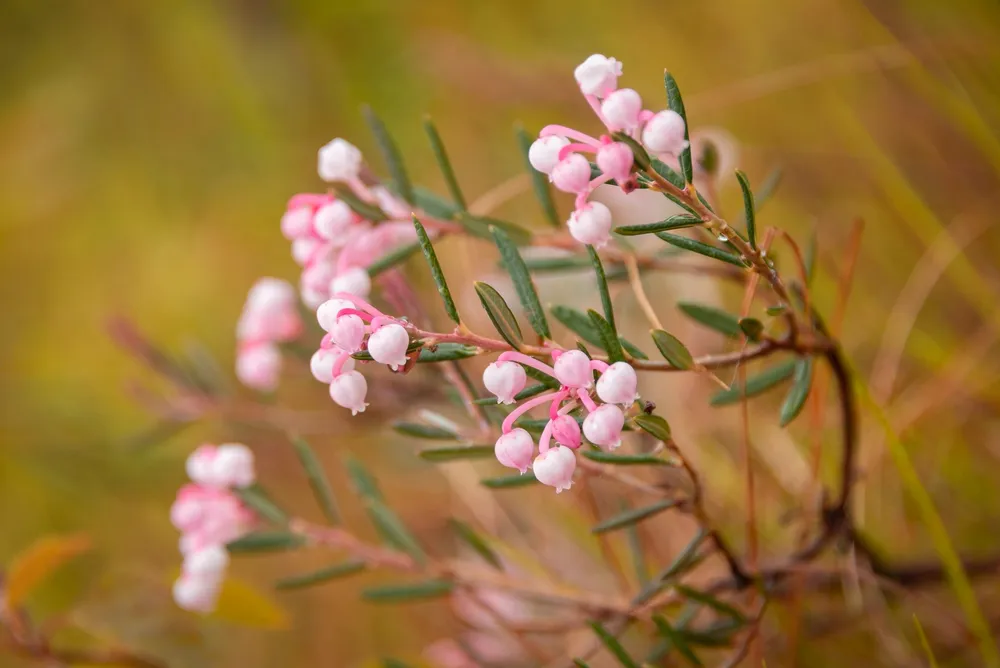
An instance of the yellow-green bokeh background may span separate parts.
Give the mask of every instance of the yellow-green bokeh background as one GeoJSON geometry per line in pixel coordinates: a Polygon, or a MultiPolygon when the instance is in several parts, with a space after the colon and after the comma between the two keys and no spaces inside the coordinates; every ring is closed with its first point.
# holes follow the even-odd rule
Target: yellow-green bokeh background
{"type": "MultiPolygon", "coordinates": [[[[1000,9],[992,2],[747,1],[567,2],[111,1],[47,2],[8,0],[0,6],[0,510],[0,564],[42,535],[79,530],[89,532],[97,549],[61,575],[39,603],[40,610],[62,610],[84,599],[86,627],[184,666],[356,665],[384,650],[414,657],[421,645],[454,627],[445,615],[410,617],[362,606],[351,587],[286,597],[290,629],[263,631],[195,620],[171,608],[168,586],[178,556],[166,513],[188,452],[200,439],[244,436],[213,420],[153,446],[137,448],[127,441],[152,422],[128,385],[159,383],[106,336],[110,317],[127,316],[164,348],[180,353],[195,343],[232,368],[233,327],[248,286],[261,274],[295,278],[296,269],[276,225],[288,195],[316,188],[315,148],[337,135],[375,152],[358,109],[369,102],[393,130],[418,182],[442,185],[420,129],[421,114],[431,113],[441,129],[467,194],[478,195],[522,169],[510,127],[519,120],[533,131],[547,122],[594,126],[570,78],[573,66],[592,51],[613,55],[625,63],[625,82],[652,101],[661,99],[661,70],[671,68],[686,94],[692,124],[726,127],[741,144],[741,165],[757,182],[779,163],[786,179],[764,222],[786,227],[803,240],[816,228],[822,253],[816,298],[829,313],[852,219],[861,216],[867,224],[843,338],[863,376],[878,349],[887,314],[917,261],[942,227],[964,218],[994,224],[1000,169],[1000,9]]],[[[1000,237],[987,230],[930,294],[904,358],[898,388],[933,379],[975,340],[982,350],[959,382],[937,399],[948,405],[913,425],[911,443],[927,485],[962,551],[989,550],[1000,513],[995,493],[999,432],[996,352],[983,323],[996,322],[1000,237]]],[[[896,492],[872,520],[895,555],[933,556],[917,518],[896,492]]],[[[863,631],[846,643],[805,648],[808,665],[842,665],[846,660],[888,661],[863,631]]],[[[378,460],[378,420],[338,424],[329,452],[350,448],[378,460]]],[[[263,474],[308,509],[291,456],[262,446],[263,474]]],[[[408,511],[419,520],[445,503],[436,480],[397,464],[402,499],[420,494],[428,509],[408,511]]],[[[240,574],[264,586],[282,567],[280,560],[237,565],[240,574]]],[[[301,378],[288,395],[325,409],[322,392],[301,378]]],[[[889,470],[867,493],[899,487],[889,470]]],[[[535,215],[526,198],[503,213],[535,215]]],[[[717,489],[738,510],[740,490],[717,489]]],[[[736,209],[731,179],[722,195],[736,209]]],[[[767,665],[787,665],[779,651],[767,665]]]]}

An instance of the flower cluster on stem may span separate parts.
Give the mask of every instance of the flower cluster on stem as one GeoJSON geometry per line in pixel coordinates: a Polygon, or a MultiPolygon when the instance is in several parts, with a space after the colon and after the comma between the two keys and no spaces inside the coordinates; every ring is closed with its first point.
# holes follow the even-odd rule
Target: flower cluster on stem
{"type": "Polygon", "coordinates": [[[276,388],[281,370],[281,352],[277,344],[293,340],[301,334],[303,326],[297,307],[294,288],[288,283],[279,279],[266,277],[258,280],[250,290],[237,325],[236,375],[245,386],[262,391],[271,391],[276,388]]]}

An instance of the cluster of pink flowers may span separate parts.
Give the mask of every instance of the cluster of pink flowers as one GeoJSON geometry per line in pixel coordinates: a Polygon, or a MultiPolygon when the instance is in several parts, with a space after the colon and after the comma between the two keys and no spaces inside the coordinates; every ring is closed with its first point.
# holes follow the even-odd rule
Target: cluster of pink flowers
{"type": "Polygon", "coordinates": [[[260,278],[250,290],[237,326],[236,375],[248,387],[263,391],[273,391],[277,385],[281,367],[281,353],[277,344],[293,340],[301,334],[303,325],[296,304],[296,296],[293,287],[285,281],[274,278],[260,278]]]}
{"type": "Polygon", "coordinates": [[[218,446],[206,444],[194,451],[187,460],[186,469],[191,482],[180,489],[170,511],[172,524],[182,533],[179,545],[183,558],[182,573],[173,586],[173,596],[177,604],[184,609],[203,613],[211,611],[215,606],[229,560],[226,544],[245,534],[254,522],[255,516],[231,490],[252,485],[255,479],[253,454],[246,446],[239,444],[223,444],[218,446]]]}
{"type": "Polygon", "coordinates": [[[610,133],[622,132],[643,144],[649,153],[667,159],[676,158],[687,146],[684,119],[671,109],[657,112],[643,109],[642,99],[634,89],[618,89],[618,78],[622,73],[621,62],[595,53],[576,68],[574,75],[584,97],[609,133],[596,138],[574,129],[559,125],[549,125],[542,129],[529,151],[529,161],[535,169],[548,175],[553,185],[560,190],[576,195],[575,208],[567,223],[571,235],[579,242],[600,247],[608,242],[612,226],[611,211],[601,203],[587,201],[598,186],[613,180],[628,192],[632,179],[634,155],[627,143],[612,140],[610,133]],[[600,174],[592,180],[591,161],[583,154],[595,154],[595,161],[600,174]]]}
{"type": "Polygon", "coordinates": [[[328,384],[331,397],[338,405],[351,410],[353,416],[366,409],[367,383],[364,376],[354,369],[353,354],[366,350],[375,362],[387,365],[394,371],[407,364],[407,352],[410,342],[409,333],[400,321],[382,313],[359,297],[348,293],[339,292],[317,308],[317,321],[327,333],[321,341],[320,349],[312,356],[310,366],[314,377],[321,382],[328,384]]]}
{"type": "Polygon", "coordinates": [[[611,364],[590,358],[580,350],[553,350],[551,366],[518,352],[507,352],[500,355],[497,361],[489,365],[483,375],[484,386],[503,404],[514,404],[518,393],[525,388],[527,375],[522,365],[534,368],[557,380],[560,386],[557,390],[526,400],[507,415],[502,425],[502,434],[495,444],[495,453],[499,463],[524,473],[531,468],[539,481],[560,491],[571,487],[576,464],[575,452],[581,445],[583,435],[591,443],[607,451],[618,448],[625,419],[625,411],[637,398],[637,377],[634,369],[624,361],[611,364]],[[548,403],[549,420],[540,435],[537,457],[532,436],[524,429],[514,427],[515,421],[531,409],[548,403]],[[569,413],[580,406],[588,412],[581,426],[569,413]],[[600,374],[595,383],[595,372],[600,374]],[[595,401],[593,392],[601,403],[595,401]]]}
{"type": "Polygon", "coordinates": [[[292,197],[281,220],[281,229],[284,236],[292,242],[292,257],[302,268],[300,287],[303,302],[311,308],[316,308],[334,294],[344,292],[366,298],[371,288],[371,279],[365,268],[395,247],[415,240],[415,231],[410,220],[411,208],[382,186],[367,186],[360,177],[364,165],[361,151],[345,140],[338,137],[321,148],[318,157],[318,172],[323,181],[345,183],[357,198],[382,210],[389,219],[382,221],[370,221],[357,214],[346,202],[332,194],[299,194],[292,197]]]}

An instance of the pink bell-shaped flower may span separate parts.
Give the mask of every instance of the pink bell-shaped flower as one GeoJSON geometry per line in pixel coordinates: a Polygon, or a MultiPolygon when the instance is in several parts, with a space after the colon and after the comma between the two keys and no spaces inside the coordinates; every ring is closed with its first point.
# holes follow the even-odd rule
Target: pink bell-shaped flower
{"type": "Polygon", "coordinates": [[[182,566],[182,573],[190,575],[211,575],[222,576],[229,563],[229,556],[227,551],[222,545],[213,545],[185,554],[182,566]]]}
{"type": "Polygon", "coordinates": [[[397,323],[392,323],[383,326],[370,335],[368,342],[368,351],[376,362],[388,365],[393,371],[406,364],[406,351],[409,344],[409,335],[403,327],[397,323]]]}
{"type": "Polygon", "coordinates": [[[554,168],[559,161],[559,152],[571,142],[560,136],[553,135],[551,136],[541,137],[533,142],[529,149],[528,159],[532,167],[538,171],[550,175],[554,168]]]}
{"type": "Polygon", "coordinates": [[[530,468],[534,451],[534,443],[530,434],[525,429],[517,428],[499,437],[495,445],[495,456],[500,463],[507,467],[516,469],[523,474],[530,468]]]}
{"type": "Polygon", "coordinates": [[[613,450],[621,445],[621,435],[624,424],[624,414],[618,406],[610,404],[603,404],[593,411],[586,417],[583,423],[583,433],[589,441],[605,450],[613,450]]]}
{"type": "Polygon", "coordinates": [[[335,328],[339,314],[343,310],[356,308],[351,302],[343,299],[331,299],[326,301],[318,307],[316,313],[317,321],[322,329],[327,332],[331,332],[335,328]]]}
{"type": "Polygon", "coordinates": [[[556,379],[564,386],[571,388],[587,388],[593,383],[593,373],[591,369],[589,356],[579,350],[570,350],[562,353],[555,361],[553,365],[556,379]]]}
{"type": "Polygon", "coordinates": [[[350,353],[354,353],[360,351],[366,332],[365,322],[356,314],[346,314],[338,317],[333,327],[329,332],[331,341],[340,349],[350,353]]]}
{"type": "Polygon", "coordinates": [[[555,165],[550,172],[550,179],[556,188],[565,192],[576,194],[586,189],[590,181],[591,175],[591,169],[589,161],[582,155],[578,153],[571,153],[555,165]]]}
{"type": "Polygon", "coordinates": [[[634,402],[637,397],[637,376],[633,367],[625,362],[616,362],[608,367],[601,375],[596,384],[596,391],[599,398],[606,403],[628,405],[634,402]]]}
{"type": "Polygon", "coordinates": [[[689,145],[685,138],[685,123],[683,118],[671,109],[656,113],[646,124],[642,133],[642,142],[649,151],[659,154],[665,153],[677,156],[689,145]]]}
{"type": "Polygon", "coordinates": [[[215,607],[221,586],[221,579],[215,575],[182,574],[175,582],[172,589],[172,595],[177,605],[183,609],[204,614],[212,611],[215,607]]]}
{"type": "Polygon", "coordinates": [[[355,214],[343,200],[336,200],[317,209],[313,217],[313,228],[316,234],[325,241],[335,242],[343,236],[355,219],[355,214]]]}
{"type": "Polygon", "coordinates": [[[320,178],[327,182],[350,181],[358,178],[362,163],[362,155],[360,150],[342,138],[336,138],[318,150],[318,171],[320,178]]]}
{"type": "Polygon", "coordinates": [[[588,202],[572,213],[567,223],[570,234],[578,242],[600,248],[606,245],[611,239],[612,216],[608,207],[599,202],[588,202]]]}
{"type": "Polygon", "coordinates": [[[601,112],[611,131],[631,130],[639,126],[642,109],[642,103],[641,96],[633,89],[620,89],[612,92],[604,99],[601,105],[601,112]]]}
{"type": "Polygon", "coordinates": [[[586,95],[592,95],[603,97],[616,89],[618,77],[622,74],[622,64],[613,58],[608,58],[598,53],[590,56],[574,70],[574,76],[582,92],[586,95]]]}
{"type": "Polygon", "coordinates": [[[560,444],[575,450],[579,448],[581,444],[581,429],[579,424],[576,419],[568,415],[560,415],[552,421],[552,436],[556,443],[560,444]]]}
{"type": "Polygon", "coordinates": [[[571,488],[573,481],[573,476],[576,466],[576,457],[573,450],[560,444],[538,455],[534,460],[532,467],[534,473],[539,482],[556,488],[557,493],[571,488]]]}
{"type": "MultiPolygon", "coordinates": [[[[334,378],[333,372],[336,361],[344,352],[337,348],[329,348],[327,349],[319,349],[313,354],[310,360],[310,371],[317,380],[325,384],[331,384],[334,378]]],[[[348,357],[341,365],[341,373],[352,371],[355,367],[355,362],[353,358],[348,357]]]]}
{"type": "Polygon", "coordinates": [[[254,458],[253,453],[245,445],[236,443],[220,444],[216,449],[215,456],[211,463],[212,477],[216,485],[222,487],[247,487],[255,482],[254,458]]]}
{"type": "Polygon", "coordinates": [[[367,390],[367,383],[364,376],[356,371],[350,371],[336,376],[330,386],[330,395],[334,402],[343,407],[351,410],[353,415],[364,411],[368,404],[365,401],[367,390]]]}
{"type": "Polygon", "coordinates": [[[621,184],[629,178],[634,160],[634,155],[629,146],[621,142],[611,142],[602,145],[598,150],[596,156],[596,162],[601,171],[621,184]]]}
{"type": "Polygon", "coordinates": [[[332,281],[330,285],[330,294],[342,293],[346,293],[358,296],[364,298],[371,292],[371,279],[368,273],[364,268],[358,267],[354,267],[336,276],[332,281]]]}
{"type": "Polygon", "coordinates": [[[498,361],[490,364],[483,372],[483,381],[486,388],[497,397],[498,402],[502,404],[515,404],[515,396],[524,389],[527,379],[525,371],[521,365],[511,361],[498,361]]]}

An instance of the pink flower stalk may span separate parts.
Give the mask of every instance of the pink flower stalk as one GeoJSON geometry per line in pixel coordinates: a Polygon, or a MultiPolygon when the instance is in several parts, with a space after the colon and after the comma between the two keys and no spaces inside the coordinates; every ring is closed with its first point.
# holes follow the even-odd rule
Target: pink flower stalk
{"type": "Polygon", "coordinates": [[[497,397],[498,403],[505,404],[515,404],[515,396],[524,389],[527,381],[527,376],[522,366],[514,362],[498,361],[489,365],[484,372],[483,381],[486,389],[497,397]]]}
{"type": "Polygon", "coordinates": [[[613,450],[621,445],[621,435],[624,424],[624,414],[618,406],[611,404],[604,404],[593,410],[583,421],[583,433],[590,442],[606,451],[613,450]]]}
{"type": "Polygon", "coordinates": [[[364,412],[367,406],[365,399],[367,392],[367,383],[363,375],[353,370],[336,375],[330,386],[330,393],[332,400],[340,406],[351,410],[353,415],[364,412]]]}
{"type": "Polygon", "coordinates": [[[625,362],[616,362],[603,371],[596,385],[596,391],[599,398],[606,403],[628,405],[632,404],[637,397],[637,376],[634,368],[625,362]]]}
{"type": "Polygon", "coordinates": [[[498,461],[504,466],[517,469],[522,474],[530,468],[534,451],[534,444],[530,435],[526,430],[518,428],[505,433],[495,442],[495,455],[498,461]]]}
{"type": "Polygon", "coordinates": [[[370,335],[368,342],[368,350],[374,360],[379,363],[388,365],[394,371],[407,363],[406,352],[410,342],[409,335],[405,329],[396,322],[380,327],[370,335]]]}
{"type": "Polygon", "coordinates": [[[391,219],[406,220],[410,217],[412,211],[410,206],[404,201],[392,194],[388,189],[383,186],[375,186],[369,189],[374,196],[380,209],[391,219]]]}
{"type": "Polygon", "coordinates": [[[557,493],[570,489],[573,483],[572,479],[576,466],[576,457],[573,450],[560,444],[538,455],[534,460],[532,467],[536,478],[542,483],[556,488],[557,493]]]}

